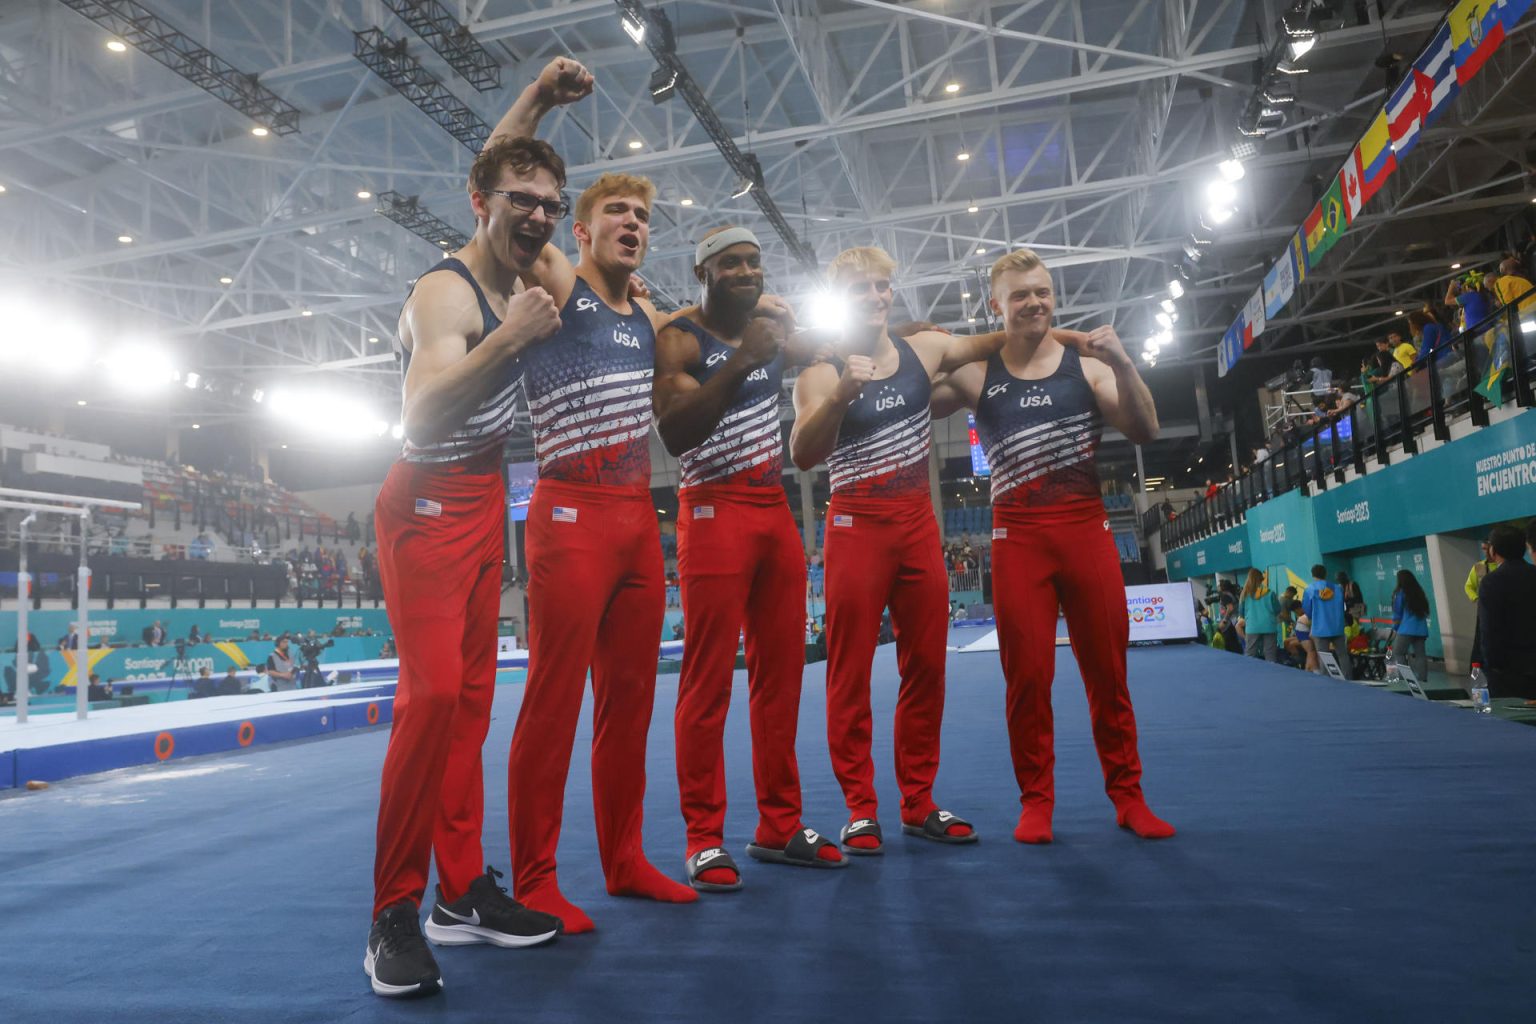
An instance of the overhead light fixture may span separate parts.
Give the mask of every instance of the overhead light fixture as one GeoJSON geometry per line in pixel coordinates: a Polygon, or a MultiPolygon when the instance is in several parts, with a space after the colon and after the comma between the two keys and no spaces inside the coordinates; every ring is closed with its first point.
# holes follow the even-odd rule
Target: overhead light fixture
{"type": "Polygon", "coordinates": [[[197,389],[201,378],[199,374],[195,372],[188,372],[185,376],[183,383],[186,388],[193,390],[197,389]]]}
{"type": "Polygon", "coordinates": [[[312,311],[306,308],[301,310],[300,315],[303,317],[310,317],[313,315],[312,311]]]}
{"type": "Polygon", "coordinates": [[[1403,316],[1404,311],[1400,309],[1394,311],[1394,316],[1403,316]]]}
{"type": "Polygon", "coordinates": [[[971,298],[971,293],[967,291],[961,293],[961,299],[967,299],[971,298]]]}
{"type": "Polygon", "coordinates": [[[1160,301],[1160,308],[1166,313],[1173,313],[1175,310],[1175,303],[1171,298],[1167,298],[1160,301]]]}
{"type": "Polygon", "coordinates": [[[2,184],[0,184],[0,194],[4,194],[6,191],[6,187],[2,184]]]}
{"type": "Polygon", "coordinates": [[[265,137],[269,135],[269,130],[265,127],[258,125],[251,128],[251,134],[259,138],[265,137]]]}
{"type": "Polygon", "coordinates": [[[1288,48],[1290,60],[1298,60],[1311,50],[1316,42],[1315,35],[1309,35],[1304,37],[1294,38],[1289,41],[1288,48]]]}
{"type": "Polygon", "coordinates": [[[1296,99],[1294,88],[1288,80],[1278,79],[1265,85],[1261,93],[1263,100],[1267,103],[1279,106],[1284,106],[1294,103],[1296,99]]]}
{"type": "Polygon", "coordinates": [[[755,182],[749,178],[743,176],[738,178],[736,189],[729,198],[735,199],[743,197],[752,191],[755,186],[755,182]]]}
{"type": "Polygon", "coordinates": [[[397,422],[390,430],[390,434],[393,439],[398,440],[403,439],[403,424],[397,422]]]}
{"type": "Polygon", "coordinates": [[[76,402],[77,406],[83,407],[87,405],[87,401],[82,399],[76,402]]]}
{"type": "Polygon", "coordinates": [[[806,317],[808,326],[833,331],[840,331],[846,324],[851,312],[849,304],[843,297],[829,290],[822,289],[813,293],[806,304],[806,317]]]}
{"type": "Polygon", "coordinates": [[[449,248],[451,244],[449,240],[444,239],[438,241],[439,246],[443,248],[449,248]]]}
{"type": "Polygon", "coordinates": [[[1171,329],[1173,322],[1172,315],[1166,312],[1159,311],[1154,317],[1155,321],[1164,329],[1171,329]]]}
{"type": "Polygon", "coordinates": [[[627,146],[630,150],[635,151],[642,149],[644,144],[641,140],[633,139],[628,142],[627,146]]]}
{"type": "Polygon", "coordinates": [[[218,279],[220,284],[227,286],[233,284],[234,279],[226,274],[218,279]]]}
{"type": "Polygon", "coordinates": [[[117,241],[122,244],[131,244],[133,241],[133,237],[126,234],[117,236],[117,241]]]}
{"type": "Polygon", "coordinates": [[[1211,205],[1201,217],[1202,225],[1208,228],[1214,228],[1226,223],[1236,214],[1236,208],[1229,205],[1211,205]]]}
{"type": "Polygon", "coordinates": [[[694,205],[694,201],[690,198],[682,198],[680,201],[680,205],[686,207],[694,205]]]}
{"type": "Polygon", "coordinates": [[[1305,74],[1309,73],[1310,69],[1299,65],[1289,60],[1282,59],[1276,64],[1276,69],[1279,73],[1292,76],[1305,74]]]}
{"type": "Polygon", "coordinates": [[[1230,180],[1223,178],[1209,182],[1205,189],[1205,195],[1208,203],[1213,207],[1234,205],[1237,197],[1237,190],[1230,180]]]}
{"type": "Polygon", "coordinates": [[[1171,297],[1175,299],[1181,298],[1185,293],[1185,289],[1182,283],[1179,279],[1175,278],[1170,280],[1167,287],[1171,297]]]}
{"type": "Polygon", "coordinates": [[[626,15],[621,17],[621,26],[626,35],[638,46],[643,45],[646,33],[646,26],[626,15]]]}
{"type": "Polygon", "coordinates": [[[973,214],[977,213],[979,210],[979,206],[973,204],[967,207],[967,212],[973,214]]]}
{"type": "Polygon", "coordinates": [[[1241,160],[1229,158],[1220,162],[1217,169],[1223,179],[1227,182],[1235,182],[1241,180],[1245,174],[1245,168],[1241,160]]]}
{"type": "Polygon", "coordinates": [[[1154,350],[1150,349],[1143,349],[1142,354],[1142,359],[1150,366],[1155,364],[1156,358],[1154,350]]]}
{"type": "Polygon", "coordinates": [[[649,90],[654,103],[659,104],[667,101],[674,95],[679,75],[675,69],[667,67],[658,66],[651,74],[649,81],[649,90]]]}
{"type": "Polygon", "coordinates": [[[959,92],[961,88],[960,82],[951,81],[944,86],[944,91],[949,94],[955,94],[959,92]]]}
{"type": "Polygon", "coordinates": [[[1284,126],[1286,118],[1285,111],[1281,108],[1270,106],[1264,106],[1255,122],[1257,130],[1261,134],[1276,130],[1284,126]]]}
{"type": "Polygon", "coordinates": [[[988,250],[984,247],[978,247],[976,251],[976,255],[984,255],[988,250]]]}
{"type": "Polygon", "coordinates": [[[369,344],[378,344],[380,340],[377,336],[369,336],[367,340],[368,340],[369,344]]]}
{"type": "Polygon", "coordinates": [[[200,423],[191,423],[191,428],[195,430],[200,430],[200,423]]]}
{"type": "Polygon", "coordinates": [[[111,39],[106,42],[106,48],[110,51],[116,53],[124,53],[128,48],[124,42],[116,39],[111,39]]]}
{"type": "Polygon", "coordinates": [[[361,200],[366,200],[372,198],[372,193],[367,189],[357,190],[356,197],[361,200]]]}
{"type": "Polygon", "coordinates": [[[973,316],[967,318],[967,323],[975,323],[977,320],[977,318],[973,316]]]}
{"type": "Polygon", "coordinates": [[[1456,269],[1460,269],[1463,265],[1459,262],[1451,263],[1451,269],[1455,270],[1456,269]]]}
{"type": "Polygon", "coordinates": [[[263,389],[253,389],[250,396],[253,402],[259,404],[264,400],[265,394],[263,389]]]}
{"type": "Polygon", "coordinates": [[[966,151],[961,150],[957,155],[957,160],[964,162],[970,160],[970,154],[966,151]]]}

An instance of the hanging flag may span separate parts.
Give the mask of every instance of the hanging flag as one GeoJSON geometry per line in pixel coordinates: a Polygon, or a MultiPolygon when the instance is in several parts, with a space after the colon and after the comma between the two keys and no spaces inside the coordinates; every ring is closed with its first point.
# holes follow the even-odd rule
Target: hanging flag
{"type": "Polygon", "coordinates": [[[1390,134],[1387,112],[1382,109],[1370,123],[1361,138],[1358,149],[1362,174],[1362,204],[1369,201],[1396,169],[1396,161],[1390,134]]]}
{"type": "Polygon", "coordinates": [[[1416,145],[1421,131],[1433,122],[1459,91],[1449,27],[1442,25],[1416,59],[1410,71],[1388,100],[1387,109],[1389,129],[1395,154],[1400,158],[1416,145]]]}
{"type": "Polygon", "coordinates": [[[1307,272],[1307,263],[1304,236],[1304,230],[1298,230],[1289,243],[1289,253],[1294,269],[1294,284],[1298,285],[1305,279],[1307,272]]]}
{"type": "Polygon", "coordinates": [[[1242,320],[1240,316],[1225,332],[1218,347],[1218,376],[1224,376],[1241,355],[1242,349],[1242,320]]]}
{"type": "Polygon", "coordinates": [[[1243,325],[1243,339],[1242,346],[1245,351],[1261,336],[1265,328],[1265,308],[1263,287],[1259,287],[1249,298],[1244,308],[1242,317],[1243,325]]]}
{"type": "Polygon", "coordinates": [[[1488,352],[1486,371],[1473,389],[1496,407],[1502,406],[1504,378],[1510,373],[1510,346],[1506,319],[1500,318],[1494,326],[1484,332],[1483,336],[1472,343],[1482,345],[1488,352]]]}
{"type": "Polygon", "coordinates": [[[1288,248],[1265,276],[1263,286],[1264,310],[1267,321],[1276,317],[1289,301],[1294,290],[1294,265],[1292,251],[1288,248]]]}
{"type": "Polygon", "coordinates": [[[1342,192],[1342,182],[1337,177],[1304,223],[1306,264],[1309,271],[1315,271],[1326,253],[1344,234],[1348,223],[1342,192]]]}
{"type": "Polygon", "coordinates": [[[1521,19],[1528,11],[1532,5],[1532,0],[1505,0],[1500,4],[1502,21],[1506,36],[1513,30],[1521,19]]]}
{"type": "Polygon", "coordinates": [[[1364,190],[1360,148],[1358,143],[1344,163],[1339,176],[1344,203],[1346,223],[1352,223],[1358,215],[1364,203],[1364,190]]]}
{"type": "Polygon", "coordinates": [[[1497,0],[1460,0],[1450,12],[1447,19],[1455,54],[1456,74],[1458,82],[1464,86],[1476,75],[1482,66],[1504,40],[1505,28],[1501,6],[1497,0]]]}

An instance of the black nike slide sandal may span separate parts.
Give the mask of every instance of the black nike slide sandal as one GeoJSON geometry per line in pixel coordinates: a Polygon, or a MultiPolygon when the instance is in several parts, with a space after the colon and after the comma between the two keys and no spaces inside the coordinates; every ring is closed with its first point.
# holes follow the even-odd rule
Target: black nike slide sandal
{"type": "Polygon", "coordinates": [[[697,891],[718,893],[739,891],[743,888],[739,867],[723,847],[716,847],[702,850],[687,859],[686,866],[689,884],[697,891]],[[736,874],[735,883],[718,883],[703,881],[699,877],[705,870],[728,869],[736,874]]]}
{"type": "Polygon", "coordinates": [[[852,821],[843,827],[840,834],[841,848],[845,854],[860,856],[875,856],[882,855],[884,851],[883,834],[879,824],[875,819],[863,818],[852,821]],[[871,848],[848,845],[849,838],[872,836],[877,840],[877,846],[871,848]]]}
{"type": "Polygon", "coordinates": [[[903,824],[902,829],[904,834],[916,836],[940,843],[957,845],[976,843],[979,838],[975,829],[969,822],[947,811],[935,810],[928,815],[922,825],[903,824]],[[947,829],[954,825],[962,825],[972,829],[967,835],[949,835],[947,829]]]}
{"type": "Polygon", "coordinates": [[[762,862],[814,868],[831,869],[847,868],[849,862],[845,859],[831,861],[820,858],[818,854],[820,849],[836,845],[811,828],[803,828],[792,837],[782,850],[751,843],[746,848],[747,855],[762,862]]]}

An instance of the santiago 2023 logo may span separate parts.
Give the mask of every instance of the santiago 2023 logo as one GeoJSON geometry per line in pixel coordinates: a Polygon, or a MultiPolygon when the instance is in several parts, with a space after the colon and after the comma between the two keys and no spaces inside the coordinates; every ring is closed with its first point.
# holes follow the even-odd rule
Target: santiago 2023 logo
{"type": "Polygon", "coordinates": [[[1166,607],[1162,596],[1149,597],[1127,598],[1127,612],[1130,625],[1144,625],[1162,622],[1166,619],[1166,607]]]}

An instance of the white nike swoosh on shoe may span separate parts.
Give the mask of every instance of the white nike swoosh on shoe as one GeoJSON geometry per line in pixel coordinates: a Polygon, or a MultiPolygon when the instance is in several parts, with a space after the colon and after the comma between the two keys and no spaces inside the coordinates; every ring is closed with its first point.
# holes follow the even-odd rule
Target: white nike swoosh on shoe
{"type": "Polygon", "coordinates": [[[456,920],[472,926],[478,926],[481,922],[478,914],[478,910],[473,910],[471,916],[467,917],[457,914],[440,904],[438,907],[444,914],[456,920]]]}
{"type": "Polygon", "coordinates": [[[713,860],[725,855],[725,851],[720,849],[715,849],[702,852],[698,855],[696,863],[701,866],[713,860]]]}

